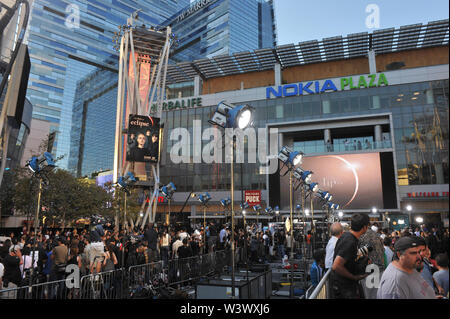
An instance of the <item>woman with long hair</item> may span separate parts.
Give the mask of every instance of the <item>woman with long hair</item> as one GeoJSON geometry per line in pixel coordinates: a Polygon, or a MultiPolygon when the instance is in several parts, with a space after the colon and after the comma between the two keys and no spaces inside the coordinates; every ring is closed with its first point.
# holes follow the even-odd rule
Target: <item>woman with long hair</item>
{"type": "Polygon", "coordinates": [[[105,257],[103,261],[102,267],[102,271],[111,271],[115,270],[115,264],[116,266],[118,262],[114,252],[114,250],[111,244],[105,246],[105,251],[104,255],[105,257]]]}

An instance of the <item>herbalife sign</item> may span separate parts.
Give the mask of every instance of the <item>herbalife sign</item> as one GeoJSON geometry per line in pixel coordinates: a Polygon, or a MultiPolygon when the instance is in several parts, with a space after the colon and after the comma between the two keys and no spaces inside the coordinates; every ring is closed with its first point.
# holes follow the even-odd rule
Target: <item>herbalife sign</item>
{"type": "Polygon", "coordinates": [[[372,74],[365,76],[364,75],[357,77],[346,77],[335,80],[310,81],[308,82],[296,84],[288,84],[276,87],[266,87],[266,99],[274,98],[295,96],[299,96],[307,94],[317,94],[326,92],[339,91],[386,86],[389,84],[384,73],[379,74],[372,74]]]}
{"type": "MultiPolygon", "coordinates": [[[[200,97],[195,97],[193,98],[177,99],[177,100],[165,102],[162,105],[162,110],[165,111],[169,111],[179,109],[183,109],[199,107],[203,106],[202,103],[202,98],[200,97]]],[[[157,108],[157,104],[152,104],[152,112],[156,112],[157,108]]]]}

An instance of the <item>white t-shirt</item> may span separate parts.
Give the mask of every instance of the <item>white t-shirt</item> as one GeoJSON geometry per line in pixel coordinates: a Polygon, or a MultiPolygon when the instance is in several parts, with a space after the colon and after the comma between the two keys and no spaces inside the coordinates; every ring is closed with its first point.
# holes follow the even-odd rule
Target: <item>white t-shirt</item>
{"type": "MultiPolygon", "coordinates": [[[[22,256],[23,263],[20,266],[20,270],[23,277],[25,277],[24,270],[25,269],[30,269],[32,264],[33,257],[28,255],[23,255],[25,256],[22,256]]],[[[37,262],[36,253],[34,263],[34,268],[38,267],[37,266],[37,262]]]]}
{"type": "Polygon", "coordinates": [[[4,266],[1,262],[0,264],[0,279],[3,277],[4,273],[4,266]]]}
{"type": "Polygon", "coordinates": [[[181,242],[182,241],[189,235],[185,232],[183,232],[179,234],[180,238],[181,242]]]}
{"type": "Polygon", "coordinates": [[[325,267],[325,268],[330,269],[331,269],[333,262],[334,252],[336,244],[338,239],[336,236],[332,236],[328,242],[326,248],[325,267]]]}

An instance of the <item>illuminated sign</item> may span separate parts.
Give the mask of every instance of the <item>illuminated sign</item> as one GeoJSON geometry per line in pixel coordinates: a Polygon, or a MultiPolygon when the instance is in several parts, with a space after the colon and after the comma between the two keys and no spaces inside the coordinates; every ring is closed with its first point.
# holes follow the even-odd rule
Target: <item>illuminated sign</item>
{"type": "Polygon", "coordinates": [[[266,98],[269,99],[273,97],[277,98],[281,97],[300,96],[306,94],[318,94],[328,92],[343,91],[347,89],[354,90],[352,89],[369,88],[387,86],[388,82],[383,72],[379,74],[371,74],[366,76],[362,75],[358,79],[353,77],[347,77],[341,78],[338,86],[330,79],[323,81],[310,81],[305,83],[293,84],[288,84],[276,87],[266,87],[266,98]]]}
{"type": "Polygon", "coordinates": [[[423,197],[449,197],[449,192],[413,192],[411,193],[407,193],[408,197],[412,198],[423,197]]]}
{"type": "MultiPolygon", "coordinates": [[[[168,202],[165,197],[161,196],[158,196],[158,203],[166,203],[168,202]]],[[[149,203],[150,201],[148,197],[146,199],[146,203],[149,203]]]]}
{"type": "Polygon", "coordinates": [[[257,190],[256,191],[252,190],[253,191],[245,191],[244,197],[245,195],[245,201],[248,202],[249,206],[253,206],[260,205],[261,203],[261,191],[257,190]]]}
{"type": "Polygon", "coordinates": [[[217,0],[199,0],[194,3],[187,9],[182,12],[176,19],[176,21],[177,23],[183,20],[199,10],[216,1],[217,0]]]}
{"type": "MultiPolygon", "coordinates": [[[[180,109],[184,109],[197,107],[201,107],[202,105],[202,98],[200,97],[195,97],[197,98],[193,98],[179,99],[174,101],[164,102],[163,101],[162,109],[163,111],[180,109]]],[[[157,104],[152,104],[152,112],[156,112],[157,108],[157,104]]]]}

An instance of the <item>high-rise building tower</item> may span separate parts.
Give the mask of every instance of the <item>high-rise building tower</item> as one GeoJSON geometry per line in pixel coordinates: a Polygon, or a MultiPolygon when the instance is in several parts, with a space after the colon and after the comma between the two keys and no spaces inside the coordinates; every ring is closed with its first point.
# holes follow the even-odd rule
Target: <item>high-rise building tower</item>
{"type": "MultiPolygon", "coordinates": [[[[57,162],[60,168],[68,168],[72,125],[72,116],[74,103],[77,99],[76,92],[77,83],[90,74],[99,70],[108,70],[112,73],[117,72],[117,53],[113,48],[113,36],[119,25],[125,24],[132,13],[139,9],[139,23],[150,25],[157,25],[189,4],[189,0],[34,0],[30,0],[32,7],[27,37],[31,63],[31,69],[28,86],[27,96],[34,107],[31,129],[34,139],[45,139],[47,134],[51,132],[57,131],[53,152],[56,157],[64,155],[63,159],[57,162]]],[[[39,151],[28,146],[24,155],[29,156],[31,152],[39,151]]]]}
{"type": "MultiPolygon", "coordinates": [[[[171,57],[172,61],[188,62],[208,57],[263,48],[273,48],[276,43],[276,31],[272,0],[196,0],[182,8],[160,24],[164,26],[171,25],[175,34],[179,40],[179,44],[171,57]]],[[[107,69],[100,71],[96,70],[76,83],[76,93],[73,105],[69,168],[73,173],[79,176],[89,175],[95,171],[111,169],[113,164],[114,130],[117,87],[117,74],[107,69]]],[[[184,83],[168,83],[166,97],[193,96],[194,81],[184,83]]]]}
{"type": "Polygon", "coordinates": [[[171,59],[178,62],[192,61],[203,58],[209,58],[214,56],[271,47],[276,46],[276,25],[274,15],[273,0],[198,0],[171,17],[162,24],[170,25],[179,40],[179,45],[171,59]]]}

